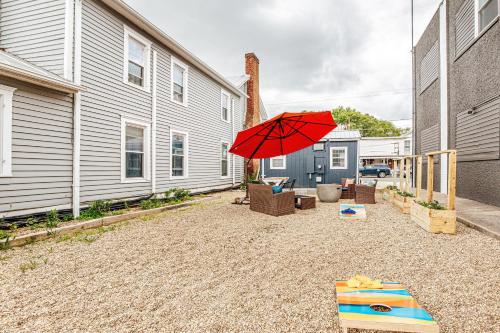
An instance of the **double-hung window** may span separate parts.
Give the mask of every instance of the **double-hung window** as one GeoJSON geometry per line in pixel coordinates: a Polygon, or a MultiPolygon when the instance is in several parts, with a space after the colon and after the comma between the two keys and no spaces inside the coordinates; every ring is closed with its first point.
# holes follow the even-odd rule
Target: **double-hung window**
{"type": "Polygon", "coordinates": [[[187,168],[188,164],[188,133],[184,132],[172,130],[170,135],[171,149],[171,178],[185,178],[188,176],[188,172],[187,168]]]}
{"type": "Polygon", "coordinates": [[[0,177],[8,177],[12,176],[12,107],[13,93],[17,89],[6,86],[0,85],[0,177]]]}
{"type": "Polygon", "coordinates": [[[347,157],[347,151],[348,151],[347,147],[331,147],[330,150],[330,169],[346,169],[348,168],[347,157]]]}
{"type": "Polygon", "coordinates": [[[230,94],[223,90],[221,92],[221,119],[226,122],[230,122],[231,120],[231,99],[230,94]]]}
{"type": "Polygon", "coordinates": [[[127,27],[124,27],[124,48],[125,52],[124,73],[124,82],[133,86],[137,87],[146,91],[150,90],[149,74],[150,68],[150,63],[151,43],[146,39],[134,31],[127,27]]]}
{"type": "Polygon", "coordinates": [[[122,182],[133,182],[148,181],[149,177],[149,124],[126,119],[122,117],[122,182]]]}
{"type": "Polygon", "coordinates": [[[225,142],[221,142],[221,177],[229,177],[230,175],[230,163],[229,156],[228,151],[229,153],[229,143],[225,142]]]}
{"type": "Polygon", "coordinates": [[[270,168],[273,169],[286,169],[286,156],[278,156],[270,159],[270,168]]]}
{"type": "Polygon", "coordinates": [[[172,56],[171,65],[171,100],[176,103],[187,107],[188,79],[188,66],[172,56]]]}
{"type": "Polygon", "coordinates": [[[476,33],[478,34],[482,32],[499,14],[499,0],[476,0],[476,10],[477,14],[476,18],[477,22],[477,28],[476,33]]]}

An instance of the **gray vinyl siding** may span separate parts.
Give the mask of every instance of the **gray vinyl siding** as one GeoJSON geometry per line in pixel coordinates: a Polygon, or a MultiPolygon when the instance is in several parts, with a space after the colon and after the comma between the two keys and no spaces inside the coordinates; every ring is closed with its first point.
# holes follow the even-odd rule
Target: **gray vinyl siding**
{"type": "Polygon", "coordinates": [[[455,18],[456,37],[455,46],[455,57],[459,56],[463,52],[466,50],[466,49],[475,38],[475,15],[474,11],[475,9],[474,0],[465,0],[464,2],[458,11],[455,18]]]}
{"type": "Polygon", "coordinates": [[[457,130],[456,137],[456,145],[458,161],[472,161],[498,159],[500,146],[500,98],[498,97],[481,105],[474,110],[474,114],[469,114],[469,110],[457,114],[456,123],[457,130]]]}
{"type": "MultiPolygon", "coordinates": [[[[151,124],[152,110],[152,94],[123,83],[124,39],[124,24],[136,30],[134,26],[124,21],[98,2],[91,0],[83,0],[82,56],[82,85],[87,88],[82,94],[81,173],[81,202],[86,203],[99,199],[119,199],[150,195],[153,188],[151,182],[133,183],[121,183],[121,118],[126,117],[151,124]]],[[[221,120],[221,86],[188,63],[188,106],[184,107],[171,101],[170,96],[171,85],[170,80],[171,53],[148,36],[142,35],[153,43],[152,49],[157,51],[157,134],[156,138],[157,174],[156,188],[159,193],[173,187],[181,187],[193,190],[199,189],[228,187],[232,185],[232,177],[221,179],[220,174],[220,151],[221,141],[232,142],[232,125],[221,120]],[[188,160],[188,179],[170,179],[170,129],[188,132],[189,151],[188,160]]],[[[237,118],[236,131],[242,129],[241,100],[234,94],[237,118]]]]}
{"type": "Polygon", "coordinates": [[[437,40],[422,60],[420,67],[420,91],[421,93],[427,89],[439,76],[439,40],[437,40]]]}
{"type": "Polygon", "coordinates": [[[1,0],[0,19],[0,47],[40,67],[62,76],[64,69],[65,14],[65,0],[1,0]]]}
{"type": "Polygon", "coordinates": [[[433,151],[435,151],[439,150],[440,143],[439,142],[440,138],[439,127],[439,125],[437,124],[433,126],[421,131],[421,142],[420,153],[423,154],[433,151]]]}
{"type": "Polygon", "coordinates": [[[315,180],[317,176],[323,177],[323,183],[328,184],[336,183],[340,184],[342,178],[356,178],[358,162],[358,141],[325,141],[325,151],[314,151],[312,146],[303,149],[286,156],[286,169],[270,169],[270,159],[265,159],[265,177],[288,177],[291,179],[296,179],[295,188],[315,188],[317,184],[315,180]],[[330,169],[330,147],[347,147],[347,169],[330,169]],[[315,162],[323,165],[324,174],[314,167],[315,162]],[[311,173],[311,178],[308,177],[311,173]]]}
{"type": "Polygon", "coordinates": [[[47,211],[54,207],[61,208],[69,208],[72,200],[72,96],[62,94],[15,81],[11,79],[0,77],[0,83],[16,88],[13,98],[12,123],[12,177],[0,178],[0,217],[17,215],[27,210],[47,211]]]}

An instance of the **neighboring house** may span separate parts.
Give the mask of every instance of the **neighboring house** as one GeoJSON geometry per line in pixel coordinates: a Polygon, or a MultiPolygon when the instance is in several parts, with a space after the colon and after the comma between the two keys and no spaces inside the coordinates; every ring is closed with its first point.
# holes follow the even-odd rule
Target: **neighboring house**
{"type": "MultiPolygon", "coordinates": [[[[416,46],[414,52],[416,69],[414,75],[416,93],[415,98],[414,132],[415,136],[415,153],[422,154],[436,150],[457,149],[457,195],[462,197],[500,206],[500,45],[499,0],[448,0],[443,1],[416,46]]],[[[439,158],[435,164],[435,189],[446,193],[447,187],[448,164],[446,158],[439,158]]]]}
{"type": "Polygon", "coordinates": [[[0,217],[39,213],[54,209],[72,209],[77,216],[81,207],[95,200],[122,200],[149,196],[174,187],[181,187],[197,192],[233,187],[243,180],[243,159],[227,153],[237,133],[243,128],[246,115],[247,95],[120,0],[49,0],[32,3],[16,1],[0,0],[0,65],[0,152],[2,159],[0,174],[0,217]]]}
{"type": "Polygon", "coordinates": [[[411,141],[412,137],[411,133],[397,137],[362,137],[360,141],[360,161],[363,166],[375,164],[387,164],[392,170],[394,167],[394,161],[399,160],[405,155],[411,155],[412,153],[411,141]]]}
{"type": "Polygon", "coordinates": [[[357,183],[358,176],[359,160],[359,143],[361,136],[359,131],[355,130],[343,130],[335,129],[315,144],[294,153],[285,156],[281,156],[264,160],[264,164],[263,177],[288,177],[291,179],[296,179],[295,187],[300,188],[315,188],[317,184],[322,184],[341,183],[341,178],[355,178],[357,183]]]}

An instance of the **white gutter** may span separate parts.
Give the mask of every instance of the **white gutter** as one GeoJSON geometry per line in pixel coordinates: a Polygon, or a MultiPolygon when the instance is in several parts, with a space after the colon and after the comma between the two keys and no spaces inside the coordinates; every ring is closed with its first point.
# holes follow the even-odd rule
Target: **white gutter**
{"type": "MultiPolygon", "coordinates": [[[[81,125],[81,92],[79,91],[74,94],[74,99],[73,103],[74,107],[73,124],[74,124],[73,139],[73,193],[72,198],[73,216],[76,217],[80,216],[80,147],[81,125]]],[[[74,84],[81,85],[81,55],[82,33],[82,0],[75,0],[75,10],[74,45],[75,49],[74,58],[74,84]]]]}
{"type": "MultiPolygon", "coordinates": [[[[440,150],[448,150],[448,67],[447,60],[448,62],[447,41],[447,1],[443,0],[440,6],[439,20],[440,24],[439,36],[440,44],[440,150]]],[[[440,157],[440,192],[446,194],[448,189],[447,183],[448,175],[448,158],[447,154],[442,154],[440,157]]]]}
{"type": "Polygon", "coordinates": [[[185,60],[193,65],[227,89],[233,93],[241,97],[244,97],[244,93],[242,92],[230,82],[189,51],[186,49],[172,38],[166,34],[140,14],[121,0],[100,0],[105,4],[120,14],[148,34],[153,37],[159,42],[185,60]]]}
{"type": "Polygon", "coordinates": [[[151,174],[152,190],[152,194],[156,194],[156,149],[157,117],[157,51],[154,50],[152,53],[152,67],[153,65],[152,74],[152,112],[151,119],[152,117],[151,134],[152,135],[151,142],[152,142],[151,147],[152,151],[151,164],[152,169],[151,174]]]}

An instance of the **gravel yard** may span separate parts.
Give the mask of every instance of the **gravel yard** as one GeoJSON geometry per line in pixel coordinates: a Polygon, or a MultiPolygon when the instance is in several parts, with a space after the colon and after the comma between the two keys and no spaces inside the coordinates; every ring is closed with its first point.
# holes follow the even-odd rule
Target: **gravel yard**
{"type": "Polygon", "coordinates": [[[358,273],[381,279],[403,283],[440,324],[441,332],[500,332],[500,242],[459,224],[457,236],[430,234],[421,229],[389,204],[383,203],[367,207],[368,222],[344,222],[337,217],[338,204],[318,204],[317,210],[299,211],[294,215],[277,218],[251,212],[248,206],[239,206],[228,203],[239,193],[224,192],[219,199],[176,211],[125,223],[114,228],[72,238],[47,241],[0,253],[0,332],[340,332],[336,310],[334,283],[336,279],[347,279],[358,273]]]}

